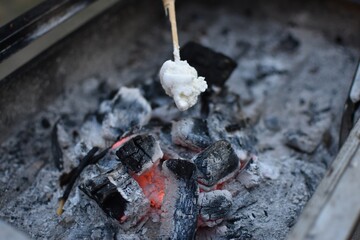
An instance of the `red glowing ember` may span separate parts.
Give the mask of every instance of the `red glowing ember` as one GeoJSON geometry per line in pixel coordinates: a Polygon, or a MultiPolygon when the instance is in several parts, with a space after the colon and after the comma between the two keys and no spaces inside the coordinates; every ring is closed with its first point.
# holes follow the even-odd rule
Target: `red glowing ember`
{"type": "Polygon", "coordinates": [[[161,207],[165,193],[165,179],[160,170],[158,166],[158,164],[154,164],[152,167],[140,175],[138,175],[134,174],[133,177],[138,183],[149,200],[152,207],[157,208],[161,208],[161,207]]]}
{"type": "Polygon", "coordinates": [[[132,137],[125,137],[121,139],[113,144],[111,148],[113,150],[118,148],[130,139],[132,137]]]}

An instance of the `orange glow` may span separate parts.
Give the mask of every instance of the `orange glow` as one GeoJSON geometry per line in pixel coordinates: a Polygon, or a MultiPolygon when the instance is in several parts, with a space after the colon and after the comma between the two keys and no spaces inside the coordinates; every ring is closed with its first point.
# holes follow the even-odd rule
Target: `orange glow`
{"type": "Polygon", "coordinates": [[[121,222],[119,223],[123,223],[127,220],[127,216],[123,215],[124,216],[120,217],[119,221],[121,222]]]}
{"type": "Polygon", "coordinates": [[[149,200],[151,205],[151,207],[157,208],[161,208],[161,207],[165,193],[165,179],[158,167],[158,164],[154,164],[151,168],[147,170],[139,176],[135,174],[134,173],[133,177],[138,183],[143,190],[143,191],[145,195],[149,200]]]}
{"type": "Polygon", "coordinates": [[[111,148],[113,150],[119,147],[124,144],[124,143],[130,139],[130,137],[125,137],[121,139],[113,144],[111,148]]]}

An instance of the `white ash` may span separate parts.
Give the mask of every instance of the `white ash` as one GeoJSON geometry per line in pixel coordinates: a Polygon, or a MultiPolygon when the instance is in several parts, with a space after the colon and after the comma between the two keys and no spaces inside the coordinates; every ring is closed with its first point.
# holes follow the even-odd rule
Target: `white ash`
{"type": "Polygon", "coordinates": [[[259,172],[259,167],[257,163],[251,162],[241,173],[240,175],[239,173],[236,179],[248,189],[254,188],[255,187],[259,185],[262,180],[262,177],[260,173],[259,172]]]}

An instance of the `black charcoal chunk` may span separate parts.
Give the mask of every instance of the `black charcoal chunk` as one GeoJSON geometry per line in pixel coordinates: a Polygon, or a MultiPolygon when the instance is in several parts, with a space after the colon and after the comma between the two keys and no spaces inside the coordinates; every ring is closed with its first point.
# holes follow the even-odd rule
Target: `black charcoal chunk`
{"type": "Polygon", "coordinates": [[[239,159],[234,150],[229,142],[224,140],[220,140],[211,145],[202,152],[196,156],[195,156],[193,160],[197,167],[198,171],[198,179],[199,183],[203,185],[202,187],[209,188],[213,187],[215,184],[220,183],[225,181],[233,175],[239,168],[239,159]]]}
{"type": "Polygon", "coordinates": [[[121,135],[125,132],[132,128],[138,128],[146,124],[150,120],[151,114],[151,106],[141,94],[138,89],[133,89],[122,87],[112,100],[108,101],[104,101],[101,105],[100,109],[99,114],[103,115],[102,128],[103,136],[105,139],[114,141],[121,135]]]}
{"type": "Polygon", "coordinates": [[[198,200],[199,208],[199,212],[200,222],[202,226],[206,226],[211,227],[215,226],[221,223],[226,217],[230,211],[233,204],[232,195],[228,190],[216,190],[208,192],[203,192],[199,194],[199,202],[198,200]]]}
{"type": "Polygon", "coordinates": [[[160,230],[160,239],[194,239],[197,224],[198,210],[197,206],[198,192],[198,187],[196,179],[196,167],[191,161],[176,159],[166,160],[163,166],[163,171],[166,178],[166,189],[162,209],[164,213],[160,230]]]}
{"type": "Polygon", "coordinates": [[[211,49],[194,42],[189,42],[182,48],[180,54],[183,59],[188,61],[188,63],[196,69],[199,75],[204,77],[208,84],[210,86],[214,85],[219,86],[224,86],[225,82],[230,76],[234,69],[236,68],[237,64],[235,61],[228,57],[223,54],[215,52],[211,49]]]}
{"type": "Polygon", "coordinates": [[[121,223],[121,227],[125,229],[129,229],[137,225],[140,220],[146,215],[150,207],[150,204],[139,185],[125,170],[126,169],[120,167],[120,168],[109,173],[100,175],[94,178],[86,180],[83,184],[80,185],[80,189],[91,198],[95,200],[105,213],[111,217],[117,220],[121,223]]]}
{"type": "Polygon", "coordinates": [[[144,170],[148,169],[157,161],[163,157],[163,153],[158,142],[156,140],[152,135],[148,135],[138,135],[132,138],[123,144],[116,152],[117,156],[123,164],[127,166],[130,170],[140,175],[144,170]]]}
{"type": "Polygon", "coordinates": [[[183,146],[196,151],[199,151],[207,147],[211,144],[211,139],[209,135],[209,132],[206,120],[195,118],[188,118],[173,123],[172,128],[171,134],[173,143],[183,146]]]}

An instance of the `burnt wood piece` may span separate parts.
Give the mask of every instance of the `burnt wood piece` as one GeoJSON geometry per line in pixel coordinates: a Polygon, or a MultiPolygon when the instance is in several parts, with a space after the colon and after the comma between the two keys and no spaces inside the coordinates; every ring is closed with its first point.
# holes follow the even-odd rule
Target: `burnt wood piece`
{"type": "Polygon", "coordinates": [[[199,208],[199,216],[201,225],[211,227],[215,226],[221,223],[225,218],[230,211],[233,204],[232,195],[228,190],[216,190],[209,192],[203,192],[199,194],[199,202],[198,200],[199,208]]]}
{"type": "Polygon", "coordinates": [[[224,140],[220,140],[211,145],[199,154],[195,156],[193,160],[198,170],[198,179],[199,183],[203,185],[202,187],[209,188],[213,187],[215,184],[220,183],[225,181],[232,176],[239,169],[239,165],[240,161],[234,150],[229,142],[224,140]]]}
{"type": "Polygon", "coordinates": [[[173,143],[186,147],[193,150],[198,151],[203,150],[211,144],[211,140],[206,120],[202,119],[194,118],[187,118],[173,123],[172,128],[171,134],[173,143]]]}
{"type": "Polygon", "coordinates": [[[164,162],[163,171],[166,178],[166,189],[162,209],[164,213],[160,230],[160,239],[194,239],[197,223],[198,211],[197,207],[198,193],[198,187],[196,179],[196,167],[191,161],[176,159],[171,159],[164,162]]]}
{"type": "Polygon", "coordinates": [[[221,87],[224,86],[225,82],[230,76],[233,71],[237,66],[237,63],[229,57],[223,54],[216,52],[211,49],[194,42],[188,42],[181,50],[180,54],[183,59],[188,61],[188,63],[196,69],[199,75],[204,77],[210,87],[214,85],[221,87]]]}
{"type": "Polygon", "coordinates": [[[138,135],[125,142],[116,152],[117,156],[123,164],[127,166],[130,170],[138,174],[140,174],[145,170],[150,168],[155,162],[159,160],[163,157],[163,153],[158,142],[156,140],[152,135],[138,135]]]}
{"type": "Polygon", "coordinates": [[[111,217],[117,220],[121,223],[122,228],[127,229],[136,226],[139,221],[146,215],[150,207],[150,203],[143,193],[142,189],[138,184],[126,171],[125,167],[119,167],[119,168],[109,173],[100,175],[94,178],[86,180],[83,184],[80,185],[80,189],[91,198],[94,199],[104,212],[111,217]]]}
{"type": "Polygon", "coordinates": [[[63,168],[63,153],[58,140],[58,127],[57,129],[58,122],[56,122],[53,127],[51,134],[51,150],[53,157],[55,165],[58,169],[58,170],[62,170],[63,168]]]}

